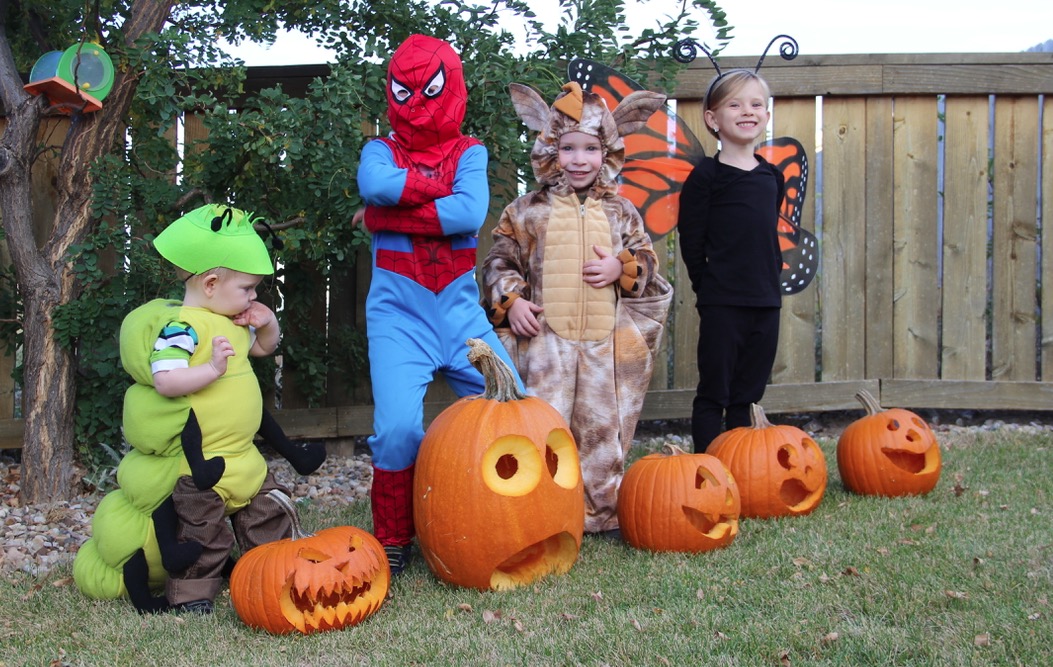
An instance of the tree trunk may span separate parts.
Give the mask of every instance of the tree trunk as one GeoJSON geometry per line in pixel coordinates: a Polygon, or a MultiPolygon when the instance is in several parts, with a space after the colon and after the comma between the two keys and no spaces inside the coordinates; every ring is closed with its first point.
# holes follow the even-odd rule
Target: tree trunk
{"type": "MultiPolygon", "coordinates": [[[[5,31],[0,31],[0,98],[8,111],[7,124],[0,143],[0,215],[15,268],[24,308],[24,396],[26,405],[21,494],[23,504],[70,499],[76,490],[74,459],[75,360],[71,352],[60,347],[54,336],[53,318],[56,307],[70,302],[78,292],[68,264],[68,248],[85,240],[96,224],[90,213],[92,186],[91,168],[98,158],[112,150],[125,130],[124,118],[138,85],[138,72],[120,69],[103,109],[93,114],[77,116],[65,139],[56,186],[54,226],[43,248],[38,248],[32,233],[31,216],[30,176],[44,102],[23,92],[5,31]]],[[[125,45],[130,45],[146,34],[159,31],[169,16],[173,0],[134,0],[123,28],[125,45]]]]}

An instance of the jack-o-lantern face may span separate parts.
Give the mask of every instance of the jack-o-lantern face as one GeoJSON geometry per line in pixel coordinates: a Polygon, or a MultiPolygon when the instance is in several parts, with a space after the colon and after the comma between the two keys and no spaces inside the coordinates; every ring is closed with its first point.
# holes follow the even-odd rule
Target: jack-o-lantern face
{"type": "Polygon", "coordinates": [[[739,491],[733,476],[719,459],[707,454],[688,454],[676,447],[667,445],[669,455],[653,454],[641,458],[628,468],[619,488],[618,513],[622,537],[633,547],[657,551],[702,552],[729,545],[738,533],[738,519],[741,507],[739,491]]]}
{"type": "Polygon", "coordinates": [[[350,526],[342,526],[323,530],[312,536],[281,540],[261,545],[249,551],[239,559],[231,575],[230,588],[232,604],[242,621],[248,625],[276,634],[283,634],[295,631],[306,634],[356,625],[374,613],[384,602],[390,583],[390,570],[382,546],[369,532],[350,526]]]}
{"type": "Polygon", "coordinates": [[[566,423],[555,409],[540,399],[521,395],[510,371],[481,340],[468,355],[486,377],[487,389],[483,395],[461,399],[441,413],[430,425],[419,450],[414,473],[414,521],[420,548],[432,572],[443,581],[470,588],[502,590],[521,586],[547,575],[567,572],[578,557],[584,525],[584,495],[577,450],[566,423]]]}
{"type": "Polygon", "coordinates": [[[854,493],[892,497],[925,494],[935,487],[941,473],[941,455],[935,436],[927,424],[916,414],[908,410],[896,408],[885,411],[870,393],[863,390],[855,395],[869,413],[846,427],[838,441],[837,450],[838,467],[845,487],[854,493]]]}
{"type": "Polygon", "coordinates": [[[743,517],[760,518],[779,516],[795,516],[807,514],[816,508],[824,495],[827,482],[827,466],[821,448],[803,431],[790,425],[773,425],[768,421],[759,405],[752,405],[752,426],[731,429],[718,436],[707,448],[707,453],[721,459],[735,477],[741,496],[743,517]]]}

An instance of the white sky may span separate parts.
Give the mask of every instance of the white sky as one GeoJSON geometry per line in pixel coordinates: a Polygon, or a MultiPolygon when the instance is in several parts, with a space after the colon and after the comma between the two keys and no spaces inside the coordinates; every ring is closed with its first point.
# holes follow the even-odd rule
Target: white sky
{"type": "MultiPolygon", "coordinates": [[[[786,33],[798,40],[801,54],[931,53],[949,52],[958,53],[1018,52],[1053,38],[1053,0],[1008,0],[998,3],[987,0],[783,0],[723,0],[718,3],[725,10],[734,38],[723,55],[758,55],[776,35],[786,33]]],[[[330,59],[325,52],[316,48],[310,39],[301,35],[283,35],[272,48],[245,46],[234,51],[250,65],[322,64],[330,59]]],[[[630,0],[626,3],[629,18],[640,30],[660,16],[675,13],[679,0],[630,0]]],[[[558,0],[529,0],[539,17],[550,17],[553,26],[558,16],[558,0]]],[[[711,34],[703,31],[696,36],[712,43],[711,34]]],[[[774,46],[769,55],[778,55],[774,46]]]]}

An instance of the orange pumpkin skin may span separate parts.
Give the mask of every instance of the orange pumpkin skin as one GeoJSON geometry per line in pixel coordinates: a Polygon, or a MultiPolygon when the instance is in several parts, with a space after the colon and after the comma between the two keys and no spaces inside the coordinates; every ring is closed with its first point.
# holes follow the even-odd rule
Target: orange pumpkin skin
{"type": "Polygon", "coordinates": [[[708,446],[707,453],[717,457],[729,468],[737,483],[740,491],[743,517],[758,518],[805,515],[813,511],[821,501],[827,485],[827,467],[822,450],[804,431],[789,425],[773,425],[767,420],[761,407],[755,403],[752,407],[752,425],[726,430],[708,446]]]}
{"type": "Polygon", "coordinates": [[[850,491],[858,494],[891,497],[926,494],[936,486],[941,472],[941,454],[935,435],[926,423],[914,412],[898,408],[883,410],[871,394],[864,390],[856,393],[856,398],[862,403],[868,414],[847,426],[837,442],[837,463],[844,486],[850,491]]]}
{"type": "Polygon", "coordinates": [[[322,530],[312,536],[280,540],[255,547],[241,557],[231,573],[230,590],[232,605],[243,622],[250,626],[275,634],[284,634],[296,631],[306,634],[349,627],[360,623],[377,611],[385,600],[390,582],[390,571],[382,545],[369,533],[351,525],[322,530]]]}
{"type": "Polygon", "coordinates": [[[566,573],[577,559],[584,529],[584,492],[576,446],[565,421],[547,402],[521,394],[510,371],[484,342],[472,338],[470,358],[485,375],[488,390],[481,396],[462,398],[441,413],[429,427],[419,449],[414,476],[414,522],[421,551],[430,569],[439,579],[455,585],[483,590],[505,590],[525,585],[547,575],[566,573]]]}
{"type": "Polygon", "coordinates": [[[619,488],[618,513],[622,538],[631,546],[652,551],[705,552],[729,545],[737,535],[741,502],[738,488],[733,476],[718,458],[704,453],[689,454],[674,446],[667,446],[668,454],[655,453],[643,457],[633,463],[626,472],[619,488]]]}

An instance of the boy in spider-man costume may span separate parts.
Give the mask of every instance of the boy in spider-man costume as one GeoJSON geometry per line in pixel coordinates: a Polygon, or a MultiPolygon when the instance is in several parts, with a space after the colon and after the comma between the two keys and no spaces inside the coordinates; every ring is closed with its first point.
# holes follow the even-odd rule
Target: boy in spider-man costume
{"type": "Polygon", "coordinates": [[[487,151],[480,141],[460,133],[468,96],[460,58],[448,43],[428,36],[412,35],[397,48],[389,64],[387,81],[388,117],[392,130],[390,136],[369,142],[363,149],[358,174],[360,194],[366,206],[353,217],[353,225],[363,222],[372,235],[373,270],[366,311],[374,408],[374,434],[369,440],[373,458],[372,509],[375,535],[386,550],[393,575],[402,572],[408,561],[414,531],[412,512],[413,466],[423,434],[423,398],[435,372],[441,372],[458,396],[481,393],[485,387],[481,375],[468,363],[465,345],[468,338],[482,338],[513,367],[481,307],[475,275],[477,236],[488,210],[487,151]]]}

